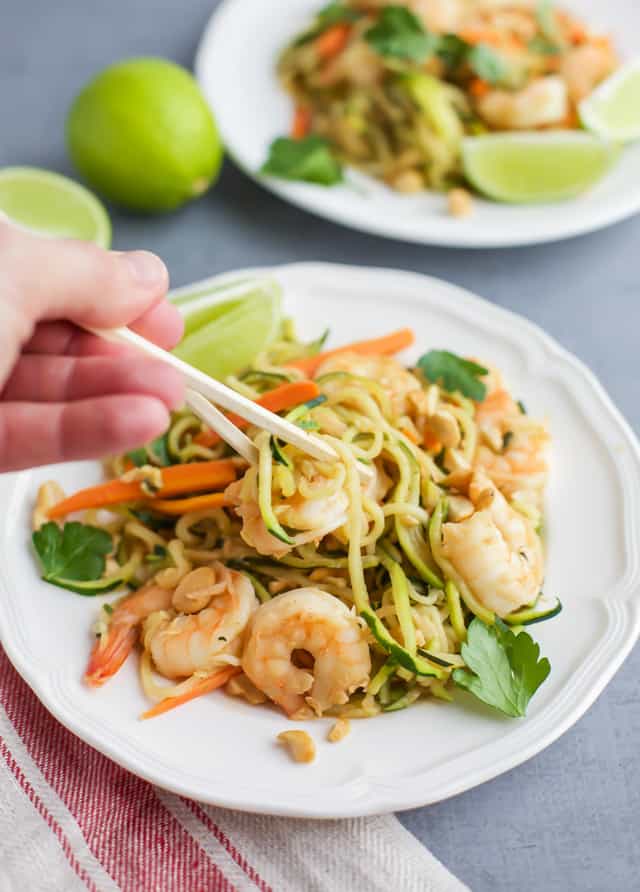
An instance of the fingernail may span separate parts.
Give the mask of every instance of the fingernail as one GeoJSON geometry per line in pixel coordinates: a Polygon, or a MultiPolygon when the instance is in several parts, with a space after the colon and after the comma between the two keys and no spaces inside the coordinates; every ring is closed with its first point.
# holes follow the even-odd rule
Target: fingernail
{"type": "Polygon", "coordinates": [[[167,283],[167,273],[165,265],[157,256],[150,252],[144,251],[133,251],[123,255],[135,280],[140,286],[149,288],[167,283]]]}

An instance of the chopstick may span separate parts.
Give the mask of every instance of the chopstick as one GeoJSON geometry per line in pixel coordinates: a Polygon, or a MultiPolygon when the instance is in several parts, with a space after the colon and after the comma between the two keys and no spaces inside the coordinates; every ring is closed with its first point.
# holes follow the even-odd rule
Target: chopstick
{"type": "Polygon", "coordinates": [[[188,387],[185,394],[185,403],[194,413],[198,417],[213,430],[241,456],[251,464],[257,464],[259,455],[258,450],[251,440],[228,418],[199,393],[188,387]]]}
{"type": "MultiPolygon", "coordinates": [[[[127,328],[103,329],[86,328],[94,334],[106,340],[132,347],[152,358],[163,362],[181,373],[190,387],[200,395],[247,420],[251,424],[267,431],[285,442],[295,446],[317,460],[331,462],[336,461],[338,457],[336,452],[319,438],[310,434],[237,392],[193,367],[127,328]]],[[[366,475],[371,471],[363,465],[362,470],[366,475]]],[[[221,433],[216,422],[213,426],[221,433]]],[[[229,441],[225,435],[221,434],[225,440],[229,441]]]]}

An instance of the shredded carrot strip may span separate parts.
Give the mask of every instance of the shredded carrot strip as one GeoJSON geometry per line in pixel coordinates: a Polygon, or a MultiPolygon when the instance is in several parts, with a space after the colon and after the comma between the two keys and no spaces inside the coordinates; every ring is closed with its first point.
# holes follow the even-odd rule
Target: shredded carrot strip
{"type": "Polygon", "coordinates": [[[436,452],[440,451],[441,445],[437,437],[433,432],[426,428],[424,432],[423,442],[424,448],[429,451],[436,452]]]}
{"type": "Polygon", "coordinates": [[[477,27],[473,28],[468,28],[460,30],[459,37],[468,44],[476,45],[481,43],[496,47],[502,47],[505,36],[498,30],[488,27],[477,27]]]}
{"type": "Polygon", "coordinates": [[[364,355],[394,354],[412,345],[415,339],[413,332],[409,328],[404,328],[380,338],[357,342],[312,356],[288,362],[287,366],[297,368],[310,376],[314,375],[318,368],[329,358],[346,352],[364,355]]]}
{"type": "Polygon", "coordinates": [[[161,701],[141,715],[141,719],[149,719],[165,713],[183,704],[223,686],[231,677],[237,674],[241,671],[240,667],[231,666],[221,670],[208,678],[204,678],[186,693],[175,697],[170,697],[161,701]]]}
{"type": "Polygon", "coordinates": [[[223,492],[217,492],[180,499],[154,499],[149,501],[149,507],[160,513],[171,515],[180,515],[189,512],[212,508],[226,507],[230,504],[223,492]]]}
{"type": "Polygon", "coordinates": [[[308,135],[311,128],[312,118],[311,113],[309,108],[305,106],[296,106],[291,129],[291,137],[294,139],[301,139],[308,135]]]}
{"type": "MultiPolygon", "coordinates": [[[[319,387],[313,382],[308,380],[285,383],[284,384],[260,396],[256,401],[259,405],[275,413],[282,411],[313,399],[319,394],[319,387]]],[[[210,447],[220,442],[219,434],[209,430],[204,430],[194,438],[194,442],[205,447],[210,447]]],[[[232,414],[228,417],[238,428],[246,428],[248,424],[247,420],[232,414]]]]}
{"type": "MultiPolygon", "coordinates": [[[[158,498],[213,489],[220,489],[236,479],[236,466],[231,459],[176,465],[161,469],[164,484],[157,494],[158,498]]],[[[55,519],[77,511],[98,508],[133,501],[155,501],[155,496],[151,497],[142,489],[140,481],[126,482],[116,479],[80,491],[52,506],[48,512],[49,518],[55,519]]]]}
{"type": "Polygon", "coordinates": [[[320,35],[315,40],[315,48],[317,53],[321,59],[328,60],[332,58],[341,52],[347,44],[351,30],[351,25],[344,23],[338,23],[328,28],[320,35]]]}
{"type": "Polygon", "coordinates": [[[490,89],[488,82],[480,78],[475,78],[470,82],[469,91],[474,98],[480,98],[486,95],[490,89]]]}

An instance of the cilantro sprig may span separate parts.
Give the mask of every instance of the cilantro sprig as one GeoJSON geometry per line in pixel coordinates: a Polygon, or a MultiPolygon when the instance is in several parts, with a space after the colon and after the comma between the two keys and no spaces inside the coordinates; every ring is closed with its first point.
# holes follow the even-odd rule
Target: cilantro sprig
{"type": "Polygon", "coordinates": [[[382,8],[378,21],[364,33],[365,40],[382,56],[392,57],[409,60],[418,63],[425,61],[436,49],[438,42],[437,36],[427,32],[418,18],[405,6],[390,5],[382,8]]]}
{"type": "Polygon", "coordinates": [[[530,700],[549,674],[551,668],[548,658],[540,658],[540,648],[527,632],[522,631],[516,635],[499,619],[490,627],[476,617],[469,626],[467,641],[462,645],[461,652],[467,668],[454,670],[452,677],[456,685],[467,690],[483,702],[512,717],[524,717],[530,700]]]}
{"type": "Polygon", "coordinates": [[[160,466],[166,467],[174,463],[173,462],[169,452],[167,435],[166,433],[151,442],[147,447],[140,447],[125,453],[125,454],[137,468],[149,464],[149,459],[148,450],[156,458],[160,466]]]}
{"type": "Polygon", "coordinates": [[[454,34],[435,35],[425,28],[419,18],[404,6],[391,5],[382,8],[377,22],[364,35],[365,40],[382,56],[405,60],[420,64],[435,55],[450,69],[456,70],[466,63],[474,74],[491,84],[497,84],[506,80],[509,74],[509,66],[505,59],[485,44],[472,45],[454,34]]]}
{"type": "Polygon", "coordinates": [[[32,540],[43,569],[43,579],[52,584],[86,595],[96,594],[114,588],[121,580],[115,580],[106,588],[99,582],[105,569],[106,557],[113,549],[112,535],[102,529],[77,522],[67,522],[62,529],[54,522],[49,522],[33,533],[32,540]]]}
{"type": "Polygon", "coordinates": [[[260,170],[262,174],[290,180],[300,180],[324,186],[330,186],[341,182],[343,178],[342,169],[340,163],[333,154],[329,143],[324,139],[314,134],[301,139],[294,139],[283,137],[275,139],[271,144],[267,160],[260,170]]]}
{"type": "Polygon", "coordinates": [[[340,2],[331,2],[320,10],[317,14],[313,25],[299,36],[291,46],[296,47],[305,45],[319,36],[326,30],[334,25],[344,23],[350,24],[356,21],[364,15],[359,11],[340,2]]]}
{"type": "Polygon", "coordinates": [[[433,383],[441,384],[449,393],[459,391],[462,395],[477,401],[483,401],[486,395],[486,386],[478,379],[488,374],[488,369],[470,360],[464,359],[448,351],[440,350],[433,350],[421,357],[417,364],[427,379],[433,383]]]}

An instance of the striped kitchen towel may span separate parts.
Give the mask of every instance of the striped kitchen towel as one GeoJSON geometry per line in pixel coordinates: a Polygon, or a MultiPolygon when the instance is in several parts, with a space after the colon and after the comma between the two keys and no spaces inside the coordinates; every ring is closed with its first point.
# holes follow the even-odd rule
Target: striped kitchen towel
{"type": "Polygon", "coordinates": [[[100,892],[296,892],[464,892],[465,888],[392,816],[334,821],[301,821],[244,814],[212,807],[161,790],[127,772],[71,734],[46,711],[15,671],[0,646],[0,892],[74,892],[85,889],[100,892]]]}

